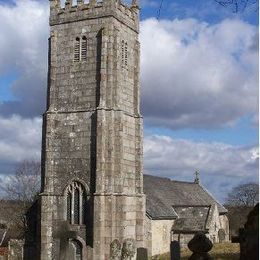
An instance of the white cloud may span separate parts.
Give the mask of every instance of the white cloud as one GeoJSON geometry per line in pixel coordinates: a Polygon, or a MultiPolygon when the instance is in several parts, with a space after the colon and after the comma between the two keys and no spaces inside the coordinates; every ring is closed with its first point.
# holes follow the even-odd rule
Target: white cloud
{"type": "Polygon", "coordinates": [[[166,136],[151,135],[144,138],[144,165],[145,173],[172,178],[178,180],[184,180],[193,181],[194,176],[193,175],[197,169],[201,174],[201,179],[203,184],[218,197],[222,199],[232,187],[240,183],[251,181],[257,181],[258,171],[258,165],[259,155],[257,146],[249,147],[238,147],[222,143],[217,143],[197,142],[180,139],[176,139],[166,136]]]}
{"type": "Polygon", "coordinates": [[[249,113],[256,113],[257,109],[258,78],[257,39],[257,28],[240,20],[234,20],[228,19],[214,25],[210,25],[194,19],[174,20],[166,20],[158,21],[154,19],[149,19],[141,22],[141,44],[142,48],[141,67],[142,94],[143,108],[146,123],[157,126],[164,126],[172,128],[181,128],[185,127],[198,128],[211,128],[220,127],[232,124],[241,117],[249,113]]]}
{"type": "MultiPolygon", "coordinates": [[[[249,113],[255,113],[257,109],[257,96],[258,62],[257,58],[258,46],[257,28],[240,20],[228,19],[214,25],[210,25],[195,19],[171,20],[162,20],[148,19],[141,22],[141,37],[142,55],[141,59],[142,105],[146,123],[151,125],[178,128],[188,127],[197,128],[215,128],[231,124],[241,117],[249,113]]],[[[0,5],[0,35],[5,36],[0,38],[0,74],[7,72],[14,71],[18,72],[18,79],[12,86],[12,91],[17,101],[5,101],[0,104],[0,111],[1,115],[19,114],[23,116],[36,116],[43,112],[45,105],[47,70],[48,7],[48,1],[16,0],[16,6],[0,5]]]]}
{"type": "Polygon", "coordinates": [[[18,78],[11,87],[12,93],[16,99],[15,102],[5,101],[0,104],[0,111],[2,115],[10,115],[14,113],[29,116],[38,115],[43,112],[45,102],[47,74],[47,56],[48,34],[48,1],[42,1],[20,0],[15,2],[15,5],[0,5],[0,55],[1,59],[0,66],[0,75],[11,72],[17,74],[18,78]]]}
{"type": "MultiPolygon", "coordinates": [[[[258,63],[257,56],[258,48],[256,27],[239,20],[225,20],[212,26],[194,19],[172,20],[158,21],[154,19],[148,19],[141,23],[141,40],[142,52],[141,63],[142,97],[145,122],[152,125],[179,128],[187,127],[212,128],[230,124],[247,113],[254,113],[257,109],[257,93],[258,63]]],[[[14,71],[19,75],[11,89],[17,101],[6,101],[0,104],[0,174],[8,174],[14,164],[24,159],[40,157],[41,127],[41,119],[37,116],[44,110],[47,78],[48,5],[48,1],[16,0],[13,6],[0,4],[0,75],[14,71]]],[[[214,143],[197,143],[185,140],[176,140],[169,137],[149,136],[145,140],[145,170],[150,173],[178,178],[188,179],[196,169],[201,170],[205,176],[204,181],[210,189],[222,191],[243,180],[254,179],[257,167],[257,163],[255,159],[256,150],[252,147],[239,148],[224,144],[214,143]]],[[[145,0],[144,4],[149,3],[145,0]]]]}
{"type": "Polygon", "coordinates": [[[27,159],[40,159],[41,145],[41,128],[42,122],[41,118],[24,119],[19,116],[14,116],[7,118],[0,117],[0,164],[1,166],[0,173],[6,173],[2,167],[6,165],[12,165],[27,159]]]}

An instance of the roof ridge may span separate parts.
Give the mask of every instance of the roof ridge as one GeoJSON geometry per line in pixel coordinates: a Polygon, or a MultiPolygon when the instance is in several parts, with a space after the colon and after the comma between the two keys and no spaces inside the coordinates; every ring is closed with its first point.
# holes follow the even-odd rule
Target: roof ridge
{"type": "Polygon", "coordinates": [[[155,175],[148,174],[144,174],[144,176],[152,177],[155,178],[162,179],[173,182],[183,183],[192,184],[196,184],[196,185],[198,184],[192,181],[187,181],[175,180],[168,177],[163,177],[155,175]]]}
{"type": "Polygon", "coordinates": [[[189,181],[173,180],[170,181],[175,182],[182,183],[193,184],[198,185],[198,183],[196,183],[189,181]]]}
{"type": "Polygon", "coordinates": [[[218,201],[211,193],[211,192],[208,191],[204,186],[199,184],[200,187],[207,193],[208,193],[208,194],[213,200],[227,211],[228,211],[223,205],[223,204],[218,201]]]}
{"type": "Polygon", "coordinates": [[[170,180],[170,181],[172,180],[168,177],[162,177],[155,175],[147,174],[143,174],[143,176],[146,176],[156,178],[170,180]]]}
{"type": "Polygon", "coordinates": [[[210,207],[213,205],[211,204],[199,204],[195,205],[185,204],[180,204],[178,205],[174,205],[171,207],[210,207]]]}

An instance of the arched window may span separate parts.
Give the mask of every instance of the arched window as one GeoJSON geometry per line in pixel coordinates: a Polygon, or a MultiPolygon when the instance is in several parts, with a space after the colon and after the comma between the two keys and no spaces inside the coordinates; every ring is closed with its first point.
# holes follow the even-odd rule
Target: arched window
{"type": "Polygon", "coordinates": [[[86,61],[87,59],[87,39],[84,35],[82,38],[81,45],[81,59],[82,61],[86,61]]]}
{"type": "Polygon", "coordinates": [[[74,61],[77,62],[80,60],[80,38],[77,37],[75,42],[74,49],[74,61]]]}
{"type": "Polygon", "coordinates": [[[85,206],[86,208],[86,202],[87,198],[86,197],[86,193],[85,189],[81,183],[77,182],[74,182],[68,186],[66,192],[66,204],[67,206],[66,211],[67,221],[71,224],[81,225],[85,224],[85,219],[86,211],[85,206]]]}
{"type": "Polygon", "coordinates": [[[74,62],[85,61],[87,60],[87,40],[86,36],[84,36],[81,38],[77,37],[75,41],[74,48],[74,62]]]}
{"type": "Polygon", "coordinates": [[[78,260],[82,260],[82,247],[81,243],[77,240],[73,239],[74,240],[70,240],[70,243],[72,247],[74,258],[72,259],[78,260]]]}

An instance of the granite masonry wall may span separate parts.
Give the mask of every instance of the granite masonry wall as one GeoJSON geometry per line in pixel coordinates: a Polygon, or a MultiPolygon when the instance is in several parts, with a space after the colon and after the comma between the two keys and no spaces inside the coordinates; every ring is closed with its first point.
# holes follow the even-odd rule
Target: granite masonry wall
{"type": "Polygon", "coordinates": [[[142,158],[142,140],[143,124],[139,109],[140,104],[139,97],[139,70],[140,48],[138,40],[139,24],[139,9],[135,1],[129,7],[116,0],[105,0],[101,2],[96,2],[92,0],[87,5],[79,0],[76,6],[72,6],[72,1],[66,1],[65,7],[61,9],[59,0],[50,0],[50,22],[48,92],[47,110],[44,116],[42,155],[43,165],[41,204],[41,229],[40,233],[41,247],[41,260],[62,259],[72,259],[70,240],[76,240],[81,246],[83,259],[91,259],[102,260],[110,258],[110,246],[112,241],[116,239],[122,244],[128,239],[132,239],[134,249],[145,247],[144,240],[145,198],[143,193],[142,158]],[[86,192],[87,205],[86,214],[86,223],[80,225],[70,224],[66,215],[67,205],[67,187],[75,181],[81,184],[86,192]]]}

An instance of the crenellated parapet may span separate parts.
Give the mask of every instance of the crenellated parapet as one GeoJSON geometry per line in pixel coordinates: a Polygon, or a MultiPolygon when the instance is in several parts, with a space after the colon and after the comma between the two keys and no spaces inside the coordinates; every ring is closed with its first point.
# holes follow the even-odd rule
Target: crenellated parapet
{"type": "Polygon", "coordinates": [[[139,7],[138,0],[132,0],[132,4],[128,5],[124,3],[119,0],[105,0],[101,1],[93,0],[89,0],[89,3],[84,3],[84,0],[77,0],[76,5],[73,4],[73,0],[66,0],[63,8],[60,0],[50,0],[50,26],[54,25],[68,23],[85,20],[92,19],[99,17],[114,17],[134,30],[137,31],[139,30],[138,26],[139,22],[139,7]]]}

